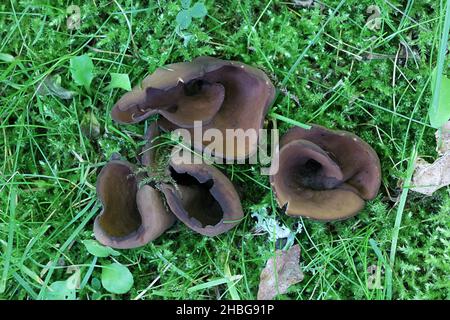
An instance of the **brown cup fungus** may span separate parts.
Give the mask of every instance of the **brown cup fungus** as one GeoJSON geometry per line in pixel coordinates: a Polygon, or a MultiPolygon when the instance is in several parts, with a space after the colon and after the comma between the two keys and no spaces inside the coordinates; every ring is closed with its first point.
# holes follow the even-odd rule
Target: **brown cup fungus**
{"type": "Polygon", "coordinates": [[[193,230],[203,235],[214,236],[226,232],[238,224],[243,217],[243,212],[240,199],[234,186],[228,178],[223,173],[213,166],[203,163],[199,164],[191,163],[186,164],[181,161],[176,152],[173,152],[167,171],[173,180],[175,184],[162,184],[161,189],[165,196],[168,205],[174,214],[187,226],[193,230]]]}
{"type": "Polygon", "coordinates": [[[255,153],[257,149],[258,130],[262,128],[263,121],[269,107],[274,99],[275,89],[269,78],[263,71],[239,62],[222,60],[210,57],[199,57],[190,62],[174,63],[158,69],[142,81],[141,85],[123,96],[114,106],[112,112],[112,118],[121,123],[135,123],[143,120],[154,114],[159,114],[163,117],[159,121],[162,129],[166,131],[172,131],[178,128],[186,128],[191,134],[191,142],[195,149],[201,151],[205,149],[218,158],[231,159],[244,159],[255,153]],[[237,129],[242,130],[239,137],[231,137],[211,146],[212,141],[205,139],[203,133],[208,129],[217,129],[226,137],[225,129],[237,129]],[[247,139],[242,146],[238,146],[238,139],[243,137],[244,133],[247,129],[254,129],[256,133],[256,139],[247,139]],[[201,135],[194,136],[194,126],[198,126],[196,121],[201,121],[202,128],[201,135]]]}
{"type": "Polygon", "coordinates": [[[165,231],[174,223],[175,219],[172,213],[168,211],[164,205],[161,193],[157,190],[146,184],[139,189],[138,182],[142,178],[135,174],[136,168],[131,164],[125,161],[116,160],[112,160],[102,169],[97,179],[97,194],[102,204],[103,209],[99,216],[97,216],[94,222],[94,233],[97,240],[101,243],[110,247],[122,249],[139,247],[144,245],[160,236],[165,231]]]}
{"type": "Polygon", "coordinates": [[[310,130],[297,127],[291,129],[282,137],[280,142],[279,157],[275,157],[272,167],[278,167],[278,172],[270,177],[271,183],[279,205],[282,207],[286,206],[286,214],[293,216],[303,216],[318,220],[328,221],[348,218],[358,213],[364,206],[365,201],[372,199],[377,195],[381,181],[381,172],[379,159],[376,153],[369,145],[354,134],[344,131],[334,131],[314,124],[310,130]]]}
{"type": "MultiPolygon", "coordinates": [[[[101,171],[97,180],[97,194],[103,206],[101,214],[94,221],[94,233],[97,240],[103,244],[116,248],[131,248],[141,246],[157,238],[174,223],[175,217],[172,212],[187,226],[197,232],[204,235],[213,236],[226,232],[238,224],[244,215],[238,194],[230,180],[216,168],[203,162],[199,164],[190,163],[184,164],[180,152],[167,152],[168,162],[164,164],[164,158],[160,162],[161,150],[155,147],[155,141],[159,134],[158,123],[154,121],[148,129],[145,136],[147,140],[142,152],[140,162],[147,170],[147,174],[137,170],[135,166],[125,161],[111,160],[101,171]],[[152,186],[145,184],[139,188],[139,182],[151,176],[152,186]],[[163,165],[165,177],[159,177],[161,164],[163,165]]],[[[191,151],[185,151],[192,157],[191,151]]]]}

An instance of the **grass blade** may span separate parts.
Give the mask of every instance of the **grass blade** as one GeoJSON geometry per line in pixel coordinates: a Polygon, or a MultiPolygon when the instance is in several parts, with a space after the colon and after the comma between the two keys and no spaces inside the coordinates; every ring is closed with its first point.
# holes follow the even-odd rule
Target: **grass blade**
{"type": "Polygon", "coordinates": [[[12,254],[15,226],[15,218],[17,199],[16,191],[13,187],[10,192],[9,199],[9,210],[10,214],[9,221],[8,240],[5,254],[4,255],[4,263],[2,277],[0,285],[0,293],[4,293],[6,289],[6,285],[8,274],[12,254]]]}
{"type": "Polygon", "coordinates": [[[448,0],[446,6],[446,11],[443,29],[438,53],[437,65],[436,80],[433,85],[433,93],[431,105],[429,112],[430,120],[431,125],[435,128],[439,128],[443,124],[449,119],[435,119],[435,115],[439,115],[439,107],[444,107],[439,105],[439,99],[441,88],[443,73],[444,69],[445,57],[448,42],[450,27],[450,0],[448,0]]]}
{"type": "Polygon", "coordinates": [[[400,228],[403,214],[408,194],[409,188],[414,170],[415,165],[415,161],[417,154],[417,149],[415,145],[414,147],[408,163],[407,171],[407,175],[405,180],[403,184],[403,189],[400,198],[399,207],[398,205],[396,216],[393,232],[390,253],[390,257],[389,261],[390,265],[386,271],[386,278],[387,284],[386,295],[388,300],[392,300],[392,279],[394,267],[397,245],[400,228]]]}

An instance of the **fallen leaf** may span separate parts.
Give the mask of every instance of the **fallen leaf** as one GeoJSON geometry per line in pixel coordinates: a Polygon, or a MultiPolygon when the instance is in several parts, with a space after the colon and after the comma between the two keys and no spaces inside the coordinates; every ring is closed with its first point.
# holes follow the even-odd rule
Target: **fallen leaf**
{"type": "Polygon", "coordinates": [[[381,17],[380,19],[381,13],[380,8],[376,5],[370,5],[367,9],[367,13],[371,14],[368,18],[366,24],[367,28],[371,30],[380,29],[381,27],[381,17]]]}
{"type": "Polygon", "coordinates": [[[83,117],[80,127],[82,132],[87,138],[91,139],[95,139],[99,137],[101,133],[100,124],[99,122],[93,113],[89,111],[83,117]]]}
{"type": "Polygon", "coordinates": [[[437,148],[436,150],[440,156],[450,151],[450,121],[449,121],[443,125],[441,129],[436,131],[436,135],[435,133],[437,144],[437,148]]]}
{"type": "Polygon", "coordinates": [[[38,85],[37,90],[38,95],[42,96],[53,95],[58,97],[62,99],[71,99],[75,93],[75,92],[66,89],[61,86],[61,77],[59,76],[49,75],[38,85]]]}
{"type": "Polygon", "coordinates": [[[437,160],[432,163],[430,163],[419,157],[416,161],[416,168],[412,180],[413,188],[410,190],[430,196],[437,190],[450,184],[450,120],[443,127],[436,132],[437,146],[437,150],[440,156],[437,160]]]}
{"type": "Polygon", "coordinates": [[[299,262],[300,256],[300,249],[299,245],[295,245],[286,251],[276,250],[275,257],[270,258],[267,262],[266,266],[261,273],[260,278],[260,282],[257,297],[258,300],[272,300],[277,295],[286,293],[288,288],[292,285],[300,282],[303,280],[304,276],[300,268],[299,262]]]}
{"type": "Polygon", "coordinates": [[[314,4],[314,0],[294,0],[294,5],[300,7],[305,7],[309,8],[310,7],[314,4]]]}
{"type": "Polygon", "coordinates": [[[431,164],[420,158],[417,159],[415,172],[412,181],[413,186],[414,186],[411,190],[430,196],[437,190],[450,184],[450,152],[446,152],[442,157],[438,158],[435,162],[431,164]]]}
{"type": "Polygon", "coordinates": [[[69,266],[66,271],[66,273],[72,273],[72,275],[66,280],[67,284],[66,285],[68,289],[72,290],[76,289],[80,289],[81,279],[81,272],[78,266],[69,266]]]}
{"type": "Polygon", "coordinates": [[[376,289],[383,289],[383,287],[381,284],[381,276],[384,272],[384,270],[376,265],[372,265],[368,267],[367,271],[369,275],[367,279],[367,288],[371,290],[376,289]]]}

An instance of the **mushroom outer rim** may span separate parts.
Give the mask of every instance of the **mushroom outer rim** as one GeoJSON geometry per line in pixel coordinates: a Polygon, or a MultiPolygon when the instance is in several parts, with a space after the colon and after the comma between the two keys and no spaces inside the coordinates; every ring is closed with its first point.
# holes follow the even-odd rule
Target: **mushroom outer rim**
{"type": "MultiPolygon", "coordinates": [[[[330,129],[324,126],[312,123],[306,123],[311,126],[311,129],[315,129],[323,130],[329,133],[350,138],[358,144],[362,145],[363,149],[367,151],[370,158],[374,163],[378,176],[378,182],[374,192],[370,196],[365,198],[358,194],[359,197],[365,201],[374,200],[378,194],[381,187],[382,179],[381,163],[379,157],[377,153],[370,144],[357,135],[352,132],[344,130],[338,129],[330,129]]],[[[299,128],[294,126],[289,129],[279,140],[279,152],[281,153],[282,148],[292,142],[296,140],[303,139],[309,141],[308,139],[302,138],[297,138],[286,142],[286,137],[299,128]]],[[[328,151],[324,149],[324,151],[328,153],[328,151]]]]}
{"type": "MultiPolygon", "coordinates": [[[[357,215],[364,209],[366,201],[358,195],[364,202],[364,206],[360,209],[356,211],[334,219],[323,219],[316,217],[309,216],[304,214],[289,214],[285,209],[284,214],[290,217],[296,218],[300,217],[304,217],[309,219],[312,220],[325,223],[328,222],[336,222],[346,220],[350,218],[354,217],[357,215]]],[[[289,201],[285,202],[286,203],[281,203],[278,197],[276,189],[273,183],[273,179],[271,175],[270,178],[270,182],[275,199],[279,207],[279,208],[283,208],[284,206],[288,205],[289,201]]],[[[352,193],[353,191],[348,190],[352,193]]]]}
{"type": "Polygon", "coordinates": [[[176,210],[173,209],[171,203],[174,201],[168,201],[167,197],[166,192],[170,193],[172,197],[176,199],[176,201],[180,201],[179,199],[171,189],[172,188],[162,187],[168,191],[163,191],[167,204],[170,210],[176,217],[179,220],[187,227],[191,230],[202,235],[212,237],[218,236],[229,231],[239,224],[243,218],[243,215],[238,221],[232,220],[233,222],[226,223],[223,221],[228,221],[223,217],[217,224],[213,225],[207,225],[204,227],[200,227],[196,225],[192,224],[191,219],[188,215],[181,214],[176,210]]]}
{"type": "MultiPolygon", "coordinates": [[[[240,223],[244,217],[244,213],[242,207],[241,200],[234,186],[227,176],[215,167],[208,165],[194,165],[195,166],[201,166],[207,176],[207,178],[203,181],[213,180],[213,186],[211,189],[215,187],[217,183],[222,183],[229,184],[232,188],[230,192],[234,193],[234,197],[238,200],[239,212],[236,217],[232,217],[233,212],[224,212],[221,203],[210,191],[211,196],[220,204],[223,213],[222,217],[216,225],[206,225],[205,227],[201,227],[191,224],[189,215],[181,215],[178,211],[173,209],[171,205],[172,201],[167,200],[166,192],[170,193],[173,198],[177,199],[177,201],[181,201],[172,189],[170,184],[165,183],[161,184],[161,189],[165,189],[167,191],[160,191],[165,195],[165,200],[170,209],[171,212],[190,229],[203,235],[210,236],[216,236],[229,231],[240,223]],[[221,175],[225,178],[224,182],[218,180],[216,175],[221,175]],[[225,221],[234,221],[232,222],[223,222],[225,221]]],[[[191,174],[190,170],[182,165],[181,166],[177,166],[170,162],[169,166],[179,174],[188,174],[194,178],[200,183],[202,183],[197,176],[191,174]]],[[[183,211],[187,213],[183,206],[183,211]]]]}
{"type": "MultiPolygon", "coordinates": [[[[119,237],[109,235],[104,231],[99,222],[100,218],[104,215],[105,209],[105,204],[103,198],[98,191],[99,185],[97,182],[96,186],[96,190],[97,196],[100,201],[102,208],[101,212],[95,217],[93,225],[93,229],[95,237],[98,241],[104,245],[117,249],[131,249],[141,247],[146,245],[153,240],[143,242],[139,242],[139,238],[145,233],[145,228],[142,223],[138,228],[129,234],[125,236],[119,237]]],[[[124,165],[134,173],[136,166],[129,162],[124,160],[111,160],[103,167],[100,173],[97,178],[98,182],[104,174],[103,168],[110,164],[115,164],[124,165]]],[[[138,207],[138,212],[142,220],[142,214],[138,207]]],[[[136,181],[138,185],[139,179],[140,178],[136,176],[136,181]]],[[[163,196],[161,193],[161,197],[163,196]]]]}
{"type": "MultiPolygon", "coordinates": [[[[149,88],[153,88],[167,92],[168,91],[176,87],[180,82],[185,83],[185,82],[178,79],[176,83],[172,83],[169,85],[162,88],[158,87],[146,86],[144,83],[146,79],[150,77],[159,69],[164,69],[164,67],[168,67],[175,64],[190,63],[198,63],[199,60],[217,60],[214,62],[208,62],[204,65],[200,65],[196,76],[192,77],[188,81],[204,77],[208,73],[213,72],[225,67],[233,67],[239,69],[246,69],[246,72],[257,78],[264,79],[270,89],[271,93],[269,96],[268,102],[266,106],[264,106],[264,116],[262,122],[263,122],[269,108],[272,104],[275,96],[275,87],[270,79],[264,71],[260,69],[235,60],[226,60],[218,58],[206,56],[200,56],[190,61],[178,62],[159,67],[153,72],[140,81],[141,82],[130,91],[125,94],[136,92],[134,94],[143,93],[149,88]]],[[[159,114],[164,117],[159,111],[159,109],[151,109],[141,116],[139,120],[135,120],[128,122],[123,121],[113,118],[114,121],[122,125],[135,124],[143,121],[154,114],[159,114]]],[[[112,110],[116,108],[118,103],[122,97],[113,105],[112,110]]],[[[189,129],[193,128],[188,126],[179,126],[177,127],[189,129]]],[[[208,125],[212,120],[213,116],[207,123],[208,125]]],[[[125,111],[119,110],[123,112],[125,111]]]]}
{"type": "Polygon", "coordinates": [[[147,242],[143,243],[139,243],[138,239],[143,233],[145,231],[143,225],[141,224],[138,229],[127,235],[122,237],[117,237],[108,235],[101,227],[98,221],[104,213],[103,209],[100,214],[95,218],[93,226],[95,238],[102,244],[116,249],[131,249],[141,247],[147,245],[151,240],[147,242]]]}

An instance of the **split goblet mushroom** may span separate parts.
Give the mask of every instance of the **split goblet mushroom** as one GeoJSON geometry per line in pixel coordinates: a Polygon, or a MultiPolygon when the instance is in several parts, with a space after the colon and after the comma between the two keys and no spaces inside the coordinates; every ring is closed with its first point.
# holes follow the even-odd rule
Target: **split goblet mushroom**
{"type": "MultiPolygon", "coordinates": [[[[174,147],[170,155],[170,160],[165,166],[165,177],[170,177],[171,183],[168,183],[166,179],[158,184],[158,188],[163,192],[167,205],[180,221],[193,230],[203,235],[214,236],[226,232],[238,224],[243,216],[243,212],[238,194],[230,180],[220,171],[211,165],[205,163],[196,155],[186,148],[174,147]],[[199,161],[195,162],[194,157],[199,161]]],[[[158,126],[154,122],[148,131],[147,140],[142,157],[142,162],[151,168],[149,170],[156,170],[158,159],[157,152],[152,144],[152,139],[159,135],[158,126]]]]}
{"type": "Polygon", "coordinates": [[[274,99],[275,89],[269,78],[263,71],[239,62],[222,60],[210,57],[199,57],[190,62],[174,63],[158,69],[142,81],[141,85],[123,96],[114,106],[112,112],[112,118],[121,123],[135,123],[143,120],[154,114],[161,114],[160,127],[166,131],[171,131],[181,127],[190,131],[193,146],[197,150],[206,150],[218,158],[233,159],[244,159],[255,153],[257,149],[258,130],[262,128],[263,121],[269,107],[274,99]],[[209,129],[217,129],[226,137],[226,129],[241,129],[240,137],[231,137],[210,147],[212,141],[205,139],[203,133],[209,129]],[[244,132],[249,129],[254,129],[256,134],[251,139],[247,139],[243,145],[238,148],[238,139],[243,138],[244,132]],[[193,132],[196,125],[196,121],[201,121],[201,135],[195,136],[193,132]]]}
{"type": "MultiPolygon", "coordinates": [[[[174,223],[175,217],[172,212],[185,224],[194,231],[204,235],[214,236],[226,232],[238,224],[243,215],[239,197],[231,181],[217,169],[207,164],[186,164],[176,158],[179,153],[173,152],[170,162],[166,170],[166,174],[171,177],[174,184],[165,181],[157,182],[155,187],[147,185],[139,186],[139,182],[147,176],[143,173],[137,173],[136,167],[126,161],[112,160],[102,169],[97,180],[97,193],[103,205],[103,210],[94,223],[94,234],[98,241],[111,247],[124,249],[138,247],[144,245],[158,237],[174,223]]],[[[146,135],[147,141],[140,162],[147,167],[150,175],[157,169],[157,153],[151,142],[159,133],[156,121],[148,129],[146,135]]]]}
{"type": "Polygon", "coordinates": [[[106,166],[102,168],[97,180],[97,194],[102,203],[103,209],[99,216],[97,216],[94,222],[94,233],[97,240],[101,243],[108,246],[121,249],[138,247],[144,245],[158,237],[174,223],[175,219],[172,213],[168,211],[164,205],[161,193],[147,184],[138,189],[138,183],[141,178],[136,172],[136,168],[131,164],[125,161],[117,160],[111,160],[106,166]]]}
{"type": "Polygon", "coordinates": [[[173,152],[167,172],[173,179],[176,185],[162,184],[161,189],[165,196],[168,205],[177,218],[194,231],[204,235],[213,236],[226,232],[238,224],[243,217],[243,212],[239,196],[233,184],[223,173],[213,166],[203,163],[199,164],[182,162],[178,152],[173,152]]]}
{"type": "MultiPolygon", "coordinates": [[[[221,172],[211,165],[207,164],[199,157],[189,150],[177,146],[172,149],[169,162],[164,164],[166,177],[170,177],[171,182],[161,181],[157,187],[163,192],[168,207],[187,227],[203,235],[215,236],[225,232],[236,226],[244,215],[239,197],[231,181],[221,172]]],[[[150,175],[152,170],[156,170],[158,159],[156,150],[152,146],[151,139],[159,135],[158,127],[153,123],[149,130],[148,140],[142,158],[143,163],[147,163],[150,168],[150,175]]]]}
{"type": "Polygon", "coordinates": [[[344,131],[334,131],[314,124],[310,130],[297,127],[291,129],[282,137],[280,144],[279,155],[272,164],[273,168],[278,167],[278,172],[270,177],[272,187],[280,206],[286,206],[286,214],[293,216],[303,216],[319,220],[327,221],[345,219],[358,213],[364,206],[366,200],[373,199],[378,192],[381,181],[381,172],[379,159],[376,153],[369,145],[354,134],[344,131]]]}

